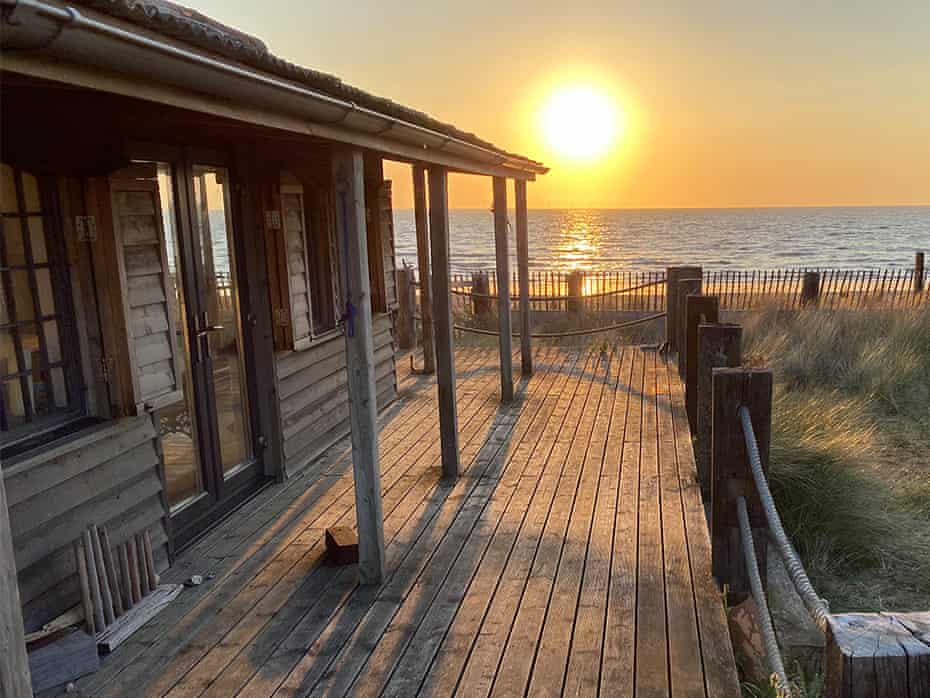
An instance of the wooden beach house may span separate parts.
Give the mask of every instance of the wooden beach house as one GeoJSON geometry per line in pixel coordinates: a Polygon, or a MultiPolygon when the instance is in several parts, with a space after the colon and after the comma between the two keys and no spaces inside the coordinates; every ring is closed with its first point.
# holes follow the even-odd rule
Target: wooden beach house
{"type": "Polygon", "coordinates": [[[14,553],[0,558],[0,575],[19,584],[0,584],[6,614],[19,604],[27,632],[80,602],[73,543],[88,526],[106,526],[114,547],[147,529],[159,572],[171,565],[174,556],[264,486],[293,477],[333,442],[352,432],[361,577],[377,582],[383,565],[376,412],[396,398],[396,376],[392,318],[396,298],[390,181],[383,178],[384,158],[415,165],[422,260],[428,259],[424,179],[428,174],[434,328],[446,473],[458,470],[448,285],[447,172],[494,177],[502,264],[506,264],[506,178],[516,181],[525,244],[525,182],[547,171],[540,163],[502,149],[421,113],[275,57],[260,40],[164,0],[20,0],[0,4],[2,16],[2,232],[0,242],[0,458],[5,496],[0,526],[14,553]]]}

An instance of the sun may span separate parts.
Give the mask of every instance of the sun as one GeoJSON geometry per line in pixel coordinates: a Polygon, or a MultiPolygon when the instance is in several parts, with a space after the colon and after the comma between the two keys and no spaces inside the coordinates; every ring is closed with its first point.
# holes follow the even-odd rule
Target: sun
{"type": "Polygon", "coordinates": [[[548,144],[557,155],[574,160],[591,160],[605,155],[618,137],[622,134],[624,123],[623,116],[618,106],[606,91],[589,85],[572,85],[558,88],[548,97],[541,111],[541,125],[543,134],[548,144]]]}

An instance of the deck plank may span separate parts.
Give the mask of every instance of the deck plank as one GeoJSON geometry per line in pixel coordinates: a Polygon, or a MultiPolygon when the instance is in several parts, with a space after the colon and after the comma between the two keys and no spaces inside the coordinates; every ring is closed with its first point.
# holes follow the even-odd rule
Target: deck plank
{"type": "Polygon", "coordinates": [[[669,696],[667,618],[666,611],[663,536],[661,525],[661,492],[659,488],[656,392],[657,369],[655,351],[644,354],[645,368],[640,473],[638,584],[637,598],[635,695],[639,697],[669,696]]]}
{"type": "Polygon", "coordinates": [[[575,395],[582,399],[574,400],[570,408],[569,426],[557,436],[557,450],[565,459],[554,503],[544,527],[541,548],[536,557],[511,630],[490,695],[504,696],[523,695],[532,677],[533,667],[560,562],[566,536],[571,520],[571,512],[581,479],[584,462],[584,451],[576,447],[576,439],[584,443],[593,430],[597,407],[600,402],[603,384],[596,380],[601,364],[599,355],[591,352],[582,377],[584,390],[575,395]]]}
{"type": "Polygon", "coordinates": [[[498,404],[496,351],[476,345],[457,353],[462,476],[454,482],[440,479],[435,382],[429,377],[403,376],[404,393],[379,419],[387,573],[382,586],[359,587],[355,568],[324,565],[323,530],[329,525],[354,525],[351,449],[344,438],[288,482],[264,491],[181,556],[164,578],[178,582],[193,573],[214,572],[215,580],[188,591],[109,658],[99,673],[78,682],[83,695],[219,696],[318,695],[388,696],[487,695],[739,696],[738,681],[721,598],[710,572],[710,547],[678,373],[654,349],[625,346],[606,351],[537,346],[534,377],[520,380],[513,404],[498,404]]]}

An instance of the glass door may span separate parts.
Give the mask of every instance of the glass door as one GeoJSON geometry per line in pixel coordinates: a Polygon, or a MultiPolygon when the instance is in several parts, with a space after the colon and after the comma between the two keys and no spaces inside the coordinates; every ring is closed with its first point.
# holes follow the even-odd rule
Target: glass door
{"type": "Polygon", "coordinates": [[[245,352],[246,340],[239,294],[236,238],[231,213],[229,173],[225,167],[181,161],[171,166],[159,165],[159,185],[163,208],[176,213],[164,227],[166,248],[176,299],[175,307],[179,362],[184,373],[184,400],[174,407],[167,423],[164,411],[161,417],[167,492],[172,514],[175,543],[182,546],[204,531],[207,524],[248,496],[264,481],[253,440],[252,395],[245,352]],[[167,200],[171,192],[176,200],[167,200]]]}

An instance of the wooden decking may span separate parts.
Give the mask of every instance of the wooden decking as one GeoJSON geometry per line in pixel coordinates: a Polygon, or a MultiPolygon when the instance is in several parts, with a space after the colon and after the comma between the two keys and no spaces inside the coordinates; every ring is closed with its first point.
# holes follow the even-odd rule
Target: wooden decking
{"type": "Polygon", "coordinates": [[[411,695],[738,696],[737,679],[721,601],[710,575],[710,549],[678,376],[655,351],[624,346],[611,353],[539,348],[533,379],[519,381],[513,405],[498,405],[499,375],[493,350],[468,348],[458,353],[458,399],[463,475],[455,482],[441,481],[435,389],[429,378],[408,377],[401,382],[401,398],[383,417],[381,456],[388,576],[380,587],[357,587],[355,567],[337,568],[323,563],[323,530],[331,525],[354,525],[352,474],[347,441],[337,444],[305,474],[262,493],[179,559],[167,576],[176,581],[193,574],[216,575],[201,586],[186,590],[171,607],[106,660],[101,671],[78,684],[84,695],[130,696],[411,695]]]}

